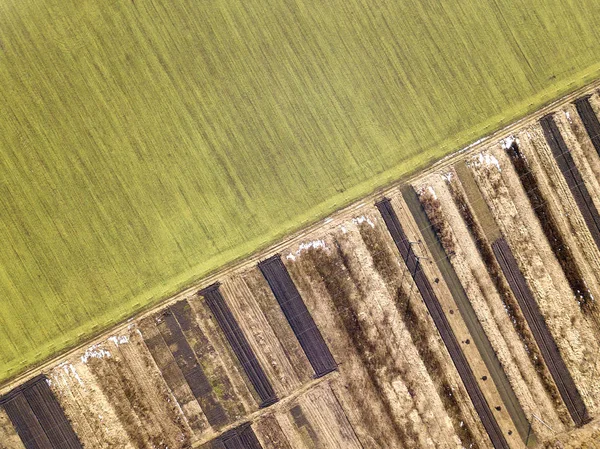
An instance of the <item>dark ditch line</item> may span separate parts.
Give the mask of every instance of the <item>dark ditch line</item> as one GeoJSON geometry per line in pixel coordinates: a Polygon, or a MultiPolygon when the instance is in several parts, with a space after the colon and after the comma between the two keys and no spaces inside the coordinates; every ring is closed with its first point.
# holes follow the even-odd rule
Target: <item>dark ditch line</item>
{"type": "Polygon", "coordinates": [[[225,410],[218,400],[211,384],[195,355],[184,334],[175,316],[171,310],[167,309],[160,319],[162,320],[162,324],[157,326],[192,392],[194,396],[197,400],[207,420],[212,427],[219,428],[227,424],[230,419],[225,410]]]}
{"type": "Polygon", "coordinates": [[[208,306],[226,337],[233,351],[249,379],[261,402],[260,407],[266,407],[277,402],[278,399],[269,380],[230,309],[219,290],[220,284],[216,283],[199,291],[199,295],[204,297],[208,306]]]}
{"type": "Polygon", "coordinates": [[[592,236],[598,248],[600,249],[600,216],[592,200],[588,190],[568,148],[554,120],[552,115],[547,115],[540,120],[545,138],[564,177],[592,236]]]}
{"type": "Polygon", "coordinates": [[[600,156],[600,123],[596,114],[589,101],[590,95],[580,98],[575,101],[575,105],[578,113],[583,123],[587,133],[591,140],[599,156],[600,156]]]}
{"type": "Polygon", "coordinates": [[[591,420],[581,396],[560,354],[558,347],[547,326],[542,314],[524,277],[520,270],[509,246],[504,238],[500,238],[493,243],[492,247],[503,272],[518,302],[530,327],[546,363],[568,410],[577,427],[581,426],[591,420]]]}
{"type": "Polygon", "coordinates": [[[329,349],[288,272],[279,255],[275,255],[257,264],[260,270],[267,281],[288,322],[313,368],[317,378],[337,369],[337,365],[329,349]]]}
{"type": "Polygon", "coordinates": [[[592,306],[592,297],[573,255],[562,234],[545,198],[539,188],[537,180],[530,168],[526,159],[519,148],[518,143],[514,142],[507,150],[510,159],[520,179],[531,206],[535,213],[555,256],[560,264],[571,289],[578,300],[582,309],[589,312],[592,306]]]}
{"type": "Polygon", "coordinates": [[[26,449],[83,449],[80,442],[65,414],[50,388],[44,375],[39,375],[11,391],[0,399],[0,404],[5,410],[14,426],[26,449]]]}
{"type": "Polygon", "coordinates": [[[206,449],[263,449],[263,448],[253,430],[250,423],[246,423],[228,431],[203,447],[206,449]]]}
{"type": "MultiPolygon", "coordinates": [[[[402,190],[402,195],[422,234],[425,242],[433,257],[457,305],[461,315],[488,370],[494,383],[519,434],[524,442],[527,440],[530,424],[523,409],[493,348],[454,269],[446,253],[435,232],[431,222],[416,192],[412,186],[405,186],[402,190]]],[[[529,442],[535,445],[535,437],[529,435],[529,442]]]]}
{"type": "Polygon", "coordinates": [[[437,298],[427,278],[419,266],[419,260],[414,253],[389,199],[385,198],[376,204],[393,239],[420,293],[465,386],[471,400],[492,443],[495,448],[509,449],[508,444],[478,384],[472,371],[437,298]]]}

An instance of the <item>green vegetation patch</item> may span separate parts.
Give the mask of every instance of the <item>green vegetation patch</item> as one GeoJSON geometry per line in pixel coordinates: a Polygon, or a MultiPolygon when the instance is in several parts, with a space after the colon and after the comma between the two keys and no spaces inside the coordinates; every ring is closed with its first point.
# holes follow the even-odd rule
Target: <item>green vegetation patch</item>
{"type": "Polygon", "coordinates": [[[446,1],[370,0],[243,0],[171,0],[3,0],[0,7],[0,377],[5,379],[177,290],[227,262],[243,256],[402,175],[415,170],[598,76],[600,10],[596,0],[450,0],[446,1]]]}

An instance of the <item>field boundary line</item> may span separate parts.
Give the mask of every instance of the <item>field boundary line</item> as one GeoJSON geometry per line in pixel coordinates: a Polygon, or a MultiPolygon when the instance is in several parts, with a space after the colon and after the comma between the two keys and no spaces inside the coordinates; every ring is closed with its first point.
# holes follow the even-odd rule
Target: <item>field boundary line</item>
{"type": "Polygon", "coordinates": [[[374,207],[375,200],[396,193],[399,188],[436,172],[443,168],[464,160],[470,155],[482,149],[494,141],[499,141],[536,122],[544,116],[574,101],[581,96],[592,94],[600,87],[600,78],[590,83],[541,107],[535,112],[513,122],[440,159],[429,166],[416,172],[407,174],[341,208],[327,215],[324,222],[323,218],[315,218],[316,221],[267,247],[260,249],[241,260],[235,260],[225,265],[174,295],[159,302],[148,308],[140,310],[118,324],[109,326],[93,337],[80,342],[76,346],[63,350],[47,360],[31,367],[27,370],[0,383],[0,394],[33,377],[45,372],[83,349],[103,341],[111,334],[116,334],[126,329],[130,323],[152,315],[166,307],[193,295],[199,290],[231,274],[256,265],[260,261],[301,241],[316,231],[326,231],[336,226],[341,222],[354,216],[362,210],[374,207]]]}

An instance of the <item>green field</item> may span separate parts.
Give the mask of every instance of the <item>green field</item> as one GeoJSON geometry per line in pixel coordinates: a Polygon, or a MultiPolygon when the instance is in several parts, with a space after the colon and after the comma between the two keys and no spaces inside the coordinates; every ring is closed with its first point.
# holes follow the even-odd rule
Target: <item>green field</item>
{"type": "Polygon", "coordinates": [[[170,0],[2,0],[0,10],[0,381],[166,296],[224,264],[245,255],[363,195],[458,148],[600,75],[600,7],[597,0],[368,0],[170,0]]]}

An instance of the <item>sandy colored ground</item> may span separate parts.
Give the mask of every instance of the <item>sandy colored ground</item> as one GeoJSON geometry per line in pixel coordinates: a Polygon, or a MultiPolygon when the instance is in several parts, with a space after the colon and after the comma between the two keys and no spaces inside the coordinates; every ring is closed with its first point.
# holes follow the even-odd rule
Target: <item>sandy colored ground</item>
{"type": "Polygon", "coordinates": [[[0,449],[25,449],[25,448],[19,437],[8,416],[3,409],[0,408],[0,449]]]}
{"type": "Polygon", "coordinates": [[[600,449],[600,421],[593,421],[582,428],[568,433],[561,434],[545,442],[543,446],[544,449],[600,449]]]}
{"type": "Polygon", "coordinates": [[[476,179],[502,231],[513,251],[518,263],[530,286],[567,365],[593,417],[597,411],[600,386],[596,377],[600,362],[598,355],[600,347],[591,322],[585,318],[575,298],[530,206],[516,174],[504,151],[499,145],[486,151],[481,158],[475,155],[471,164],[476,179]]]}
{"type": "MultiPolygon", "coordinates": [[[[562,429],[563,425],[555,407],[555,403],[546,388],[531,359],[532,355],[522,337],[518,332],[512,320],[525,320],[520,314],[516,317],[511,317],[483,262],[475,244],[461,216],[449,190],[447,173],[431,175],[416,188],[432,188],[441,206],[440,212],[448,226],[448,237],[452,241],[446,243],[446,247],[451,246],[453,250],[450,260],[498,357],[521,404],[528,418],[534,413],[540,416],[556,430],[562,429]]],[[[533,430],[541,437],[551,434],[548,428],[533,420],[533,430]]],[[[451,181],[457,182],[455,175],[450,175],[451,181]]],[[[563,416],[567,413],[563,406],[561,412],[563,416]]]]}

